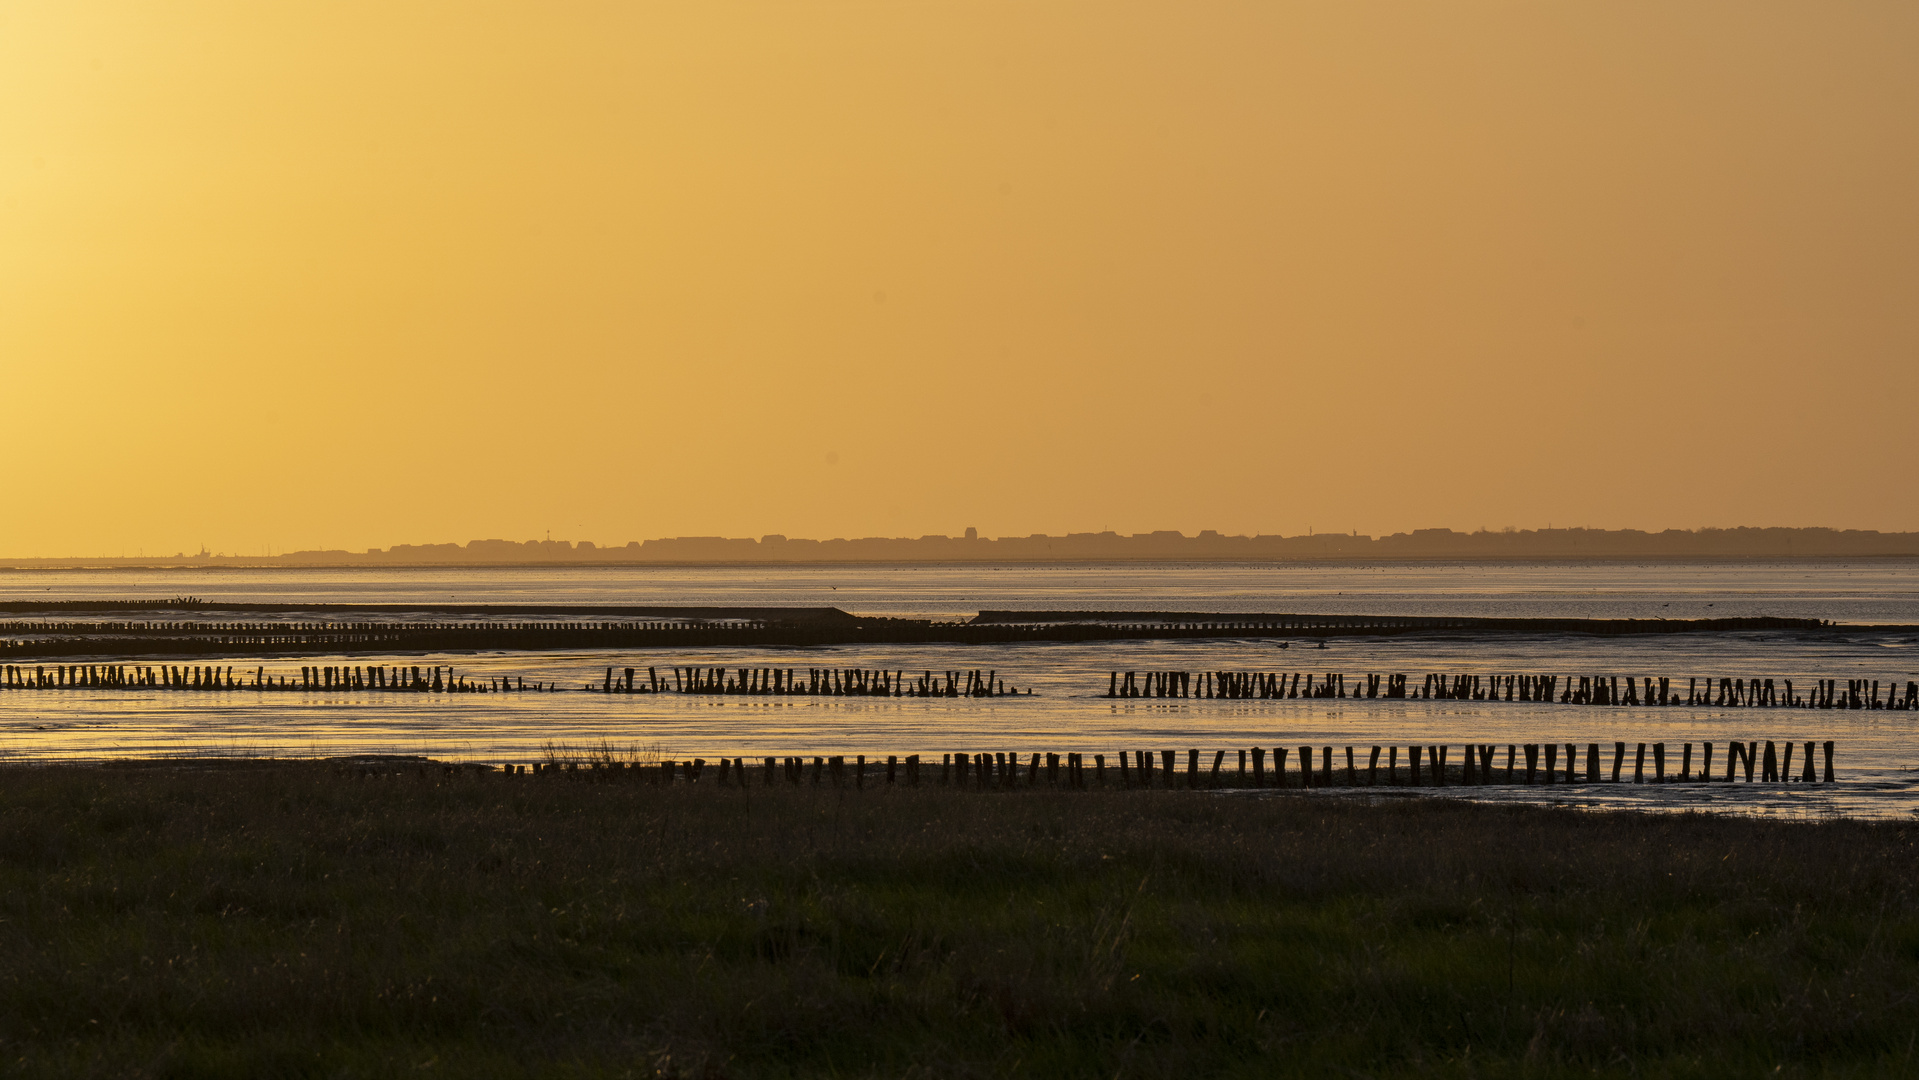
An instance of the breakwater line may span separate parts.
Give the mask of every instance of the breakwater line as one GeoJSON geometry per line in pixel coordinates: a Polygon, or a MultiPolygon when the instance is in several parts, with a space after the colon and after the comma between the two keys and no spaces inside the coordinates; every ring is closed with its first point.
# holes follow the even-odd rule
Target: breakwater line
{"type": "MultiPolygon", "coordinates": [[[[233,665],[11,664],[0,668],[0,691],[143,690],[161,692],[302,692],[344,690],[420,694],[469,694],[577,691],[610,695],[731,695],[761,697],[843,697],[986,698],[1022,696],[1022,690],[991,669],[906,670],[859,667],[795,667],[686,665],[606,667],[602,680],[563,687],[554,681],[498,673],[472,677],[441,665],[310,665],[285,673],[233,665]]],[[[1854,678],[1801,680],[1754,677],[1687,677],[1683,680],[1653,676],[1426,673],[1418,684],[1406,673],[1322,673],[1226,671],[1109,671],[1103,698],[1118,700],[1331,700],[1354,701],[1449,700],[1583,706],[1664,706],[1919,711],[1919,682],[1854,678]]]]}
{"type": "Polygon", "coordinates": [[[0,691],[71,691],[104,689],[191,692],[308,692],[342,690],[421,694],[553,693],[564,689],[620,695],[651,694],[783,696],[839,696],[945,698],[1006,697],[1022,693],[992,670],[905,671],[863,668],[794,668],[694,666],[606,668],[603,681],[562,688],[557,682],[509,675],[468,676],[452,667],[407,665],[303,666],[294,674],[225,665],[182,665],[72,664],[0,667],[0,691]]]}
{"type": "MultiPolygon", "coordinates": [[[[1465,743],[1454,756],[1452,744],[1408,744],[1402,768],[1399,745],[1345,746],[1337,759],[1334,746],[1300,746],[1289,770],[1290,746],[1269,749],[1261,747],[1235,748],[1236,767],[1225,768],[1228,750],[1214,750],[1209,759],[1198,749],[1175,750],[1119,750],[1110,761],[1107,754],[1033,752],[1026,762],[1018,752],[953,752],[940,755],[938,784],[982,790],[1033,788],[1215,789],[1433,787],[1698,783],[1835,783],[1835,741],[1806,740],[1794,774],[1797,740],[1724,741],[1724,780],[1714,781],[1715,742],[1701,742],[1696,773],[1693,742],[1670,754],[1667,742],[1636,743],[1627,777],[1628,742],[1576,742],[1554,743],[1465,743]]],[[[720,757],[712,770],[705,758],[636,762],[606,758],[533,762],[530,775],[595,780],[748,786],[757,772],[762,786],[808,781],[808,757],[787,755],[750,763],[746,757],[720,757]]],[[[918,754],[877,756],[812,755],[810,783],[860,789],[869,783],[913,785],[934,779],[918,754]]],[[[527,775],[527,763],[503,763],[497,767],[502,776],[527,775]]]]}
{"type": "Polygon", "coordinates": [[[1607,638],[1764,632],[1841,635],[1919,632],[1919,627],[1842,626],[1817,619],[1761,618],[1693,619],[1602,619],[1407,617],[1289,614],[1254,615],[1181,612],[983,612],[961,621],[863,617],[832,608],[601,609],[595,616],[486,607],[397,611],[278,606],[279,617],[266,619],[260,605],[201,605],[189,620],[85,619],[81,610],[14,607],[0,611],[0,659],[15,661],[84,657],[181,656],[247,656],[391,652],[626,650],[898,644],[986,645],[1159,640],[1386,638],[1422,635],[1494,639],[1525,635],[1570,635],[1607,638]]]}
{"type": "Polygon", "coordinates": [[[1213,671],[1111,671],[1105,697],[1251,700],[1312,699],[1458,700],[1578,705],[1763,707],[1919,710],[1919,682],[1885,680],[1882,698],[1881,680],[1817,679],[1804,683],[1805,694],[1797,692],[1792,679],[1749,677],[1687,678],[1683,696],[1675,679],[1667,677],[1600,675],[1464,674],[1429,673],[1415,690],[1406,674],[1362,674],[1349,687],[1345,673],[1213,671]]]}

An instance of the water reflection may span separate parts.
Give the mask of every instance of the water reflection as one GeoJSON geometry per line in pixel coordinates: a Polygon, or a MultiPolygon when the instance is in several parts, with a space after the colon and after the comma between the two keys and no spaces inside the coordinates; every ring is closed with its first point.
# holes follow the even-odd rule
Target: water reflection
{"type": "MultiPolygon", "coordinates": [[[[204,693],[133,691],[0,692],[0,754],[13,761],[169,755],[405,753],[486,761],[533,761],[548,742],[656,747],[677,756],[1041,752],[1248,748],[1252,746],[1667,742],[1676,760],[1681,744],[1755,739],[1836,741],[1839,785],[1622,785],[1441,789],[1442,796],[1765,814],[1900,817],[1913,813],[1917,713],[1692,707],[1592,707],[1469,701],[1219,701],[1104,698],[1110,670],[1393,673],[1519,674],[1692,678],[1919,680],[1919,640],[1905,630],[1870,633],[1768,633],[1596,639],[1577,637],[1331,639],[1326,649],[1253,640],[671,651],[292,657],[235,663],[296,679],[301,665],[443,665],[476,680],[513,675],[573,687],[600,683],[608,666],[863,667],[905,672],[989,669],[1034,697],[982,699],[612,697],[585,693],[438,696],[368,692],[204,693]]],[[[473,602],[731,603],[822,602],[805,591],[834,580],[854,585],[843,608],[951,616],[989,607],[1119,606],[1231,609],[1480,614],[1639,614],[1684,602],[1732,612],[1919,621],[1919,564],[1886,562],[1862,566],[1267,568],[809,568],[744,572],[656,570],[205,572],[192,581],[166,574],[0,573],[0,595],[92,590],[110,596],[195,594],[213,598],[427,602],[437,590],[473,602]]]]}

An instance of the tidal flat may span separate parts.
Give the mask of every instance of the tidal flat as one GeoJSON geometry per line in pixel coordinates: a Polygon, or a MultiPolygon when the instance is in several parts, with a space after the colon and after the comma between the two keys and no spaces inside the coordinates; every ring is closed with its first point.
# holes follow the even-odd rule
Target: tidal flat
{"type": "Polygon", "coordinates": [[[1919,825],[1586,811],[1436,800],[1180,791],[679,785],[332,763],[239,761],[17,766],[0,773],[0,1062],[16,1075],[101,1076],[1122,1076],[1904,1075],[1912,1072],[1919,1017],[1919,825]]]}

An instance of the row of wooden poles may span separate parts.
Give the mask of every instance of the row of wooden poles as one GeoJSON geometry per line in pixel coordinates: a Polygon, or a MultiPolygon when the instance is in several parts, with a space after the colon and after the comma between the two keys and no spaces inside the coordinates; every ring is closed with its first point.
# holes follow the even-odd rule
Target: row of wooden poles
{"type": "Polygon", "coordinates": [[[1598,620],[1450,618],[1391,618],[1301,615],[1262,620],[1085,622],[1023,621],[995,611],[964,622],[850,616],[840,612],[795,612],[792,618],[769,618],[756,611],[741,618],[594,619],[590,621],[538,621],[270,620],[112,621],[79,622],[50,619],[0,622],[0,657],[26,662],[113,656],[192,655],[200,657],[305,653],[460,650],[543,650],[585,648],[647,650],[718,647],[933,643],[990,644],[1043,641],[1189,640],[1304,636],[1395,635],[1441,632],[1484,634],[1571,633],[1601,635],[1759,630],[1814,630],[1822,623],[1810,619],[1598,620]]]}
{"type": "Polygon", "coordinates": [[[691,620],[672,622],[600,623],[596,622],[480,623],[463,622],[313,623],[262,624],[246,623],[0,623],[8,630],[43,635],[36,639],[0,639],[0,654],[25,659],[156,653],[237,654],[455,649],[546,649],[588,647],[653,648],[691,644],[734,644],[771,635],[787,644],[791,634],[762,620],[715,622],[691,620]]]}
{"type": "Polygon", "coordinates": [[[703,620],[581,622],[571,621],[539,621],[535,622],[397,621],[375,622],[295,621],[269,622],[205,621],[173,622],[130,622],[20,621],[0,622],[0,633],[109,633],[116,632],[296,636],[317,633],[372,633],[402,631],[442,632],[461,631],[537,632],[546,631],[591,632],[606,631],[675,630],[706,626],[719,626],[742,629],[765,629],[764,620],[729,620],[721,624],[703,620]]]}
{"type": "MultiPolygon", "coordinates": [[[[1362,772],[1353,746],[1344,747],[1344,770],[1335,769],[1335,747],[1299,746],[1297,779],[1289,780],[1287,747],[1268,751],[1260,747],[1238,750],[1237,775],[1221,774],[1227,751],[1217,750],[1203,773],[1201,750],[1187,749],[1183,773],[1178,750],[1118,752],[1116,769],[1108,770],[1107,755],[1082,753],[1033,753],[1023,768],[1019,753],[944,753],[938,779],[941,784],[997,790],[1041,786],[1084,788],[1116,782],[1120,788],[1304,788],[1376,786],[1449,786],[1592,784],[1623,782],[1629,744],[1614,741],[1609,772],[1600,742],[1586,743],[1582,770],[1580,744],[1567,742],[1562,769],[1558,743],[1506,744],[1503,769],[1498,762],[1499,744],[1464,744],[1458,764],[1448,764],[1450,745],[1407,746],[1407,768],[1399,767],[1399,747],[1373,745],[1362,772]]],[[[1834,782],[1834,742],[1805,741],[1799,776],[1792,776],[1796,741],[1727,742],[1724,783],[1834,782]],[[1823,773],[1817,765],[1823,750],[1823,773]]],[[[532,775],[699,783],[708,772],[705,758],[644,764],[612,761],[533,763],[532,775]]],[[[1692,772],[1694,743],[1685,743],[1675,772],[1669,776],[1667,743],[1639,743],[1633,757],[1631,783],[1712,782],[1714,743],[1702,743],[1701,769],[1692,772]]],[[[857,755],[850,770],[845,756],[816,756],[811,759],[810,782],[863,788],[870,772],[866,755],[857,755]]],[[[805,783],[809,775],[806,757],[764,757],[760,775],[764,785],[805,783]]],[[[920,784],[921,756],[888,756],[873,767],[876,782],[920,784]]],[[[721,786],[749,784],[752,771],[747,759],[721,757],[714,782],[721,786]]],[[[505,775],[527,774],[527,764],[504,764],[505,775]]]]}
{"type": "Polygon", "coordinates": [[[558,688],[554,684],[502,676],[473,679],[455,673],[451,666],[303,666],[297,679],[289,675],[268,675],[263,667],[235,672],[234,666],[182,665],[102,665],[45,665],[31,668],[8,664],[0,675],[0,690],[135,689],[198,691],[289,691],[352,690],[447,693],[549,692],[558,688]]]}
{"type": "MultiPolygon", "coordinates": [[[[1919,710],[1919,683],[1887,681],[1882,699],[1880,680],[1817,680],[1805,695],[1796,692],[1792,680],[1690,678],[1683,698],[1671,679],[1589,676],[1562,679],[1558,676],[1428,674],[1418,692],[1410,692],[1408,675],[1360,675],[1349,690],[1345,674],[1230,672],[1114,672],[1109,673],[1108,698],[1290,699],[1294,698],[1449,699],[1604,705],[1672,705],[1919,710]]],[[[504,676],[473,679],[438,666],[302,666],[299,677],[267,675],[263,667],[237,672],[231,665],[5,665],[0,689],[142,688],[180,690],[358,690],[465,693],[552,691],[556,684],[504,676]]],[[[609,693],[656,693],[805,696],[986,697],[1020,693],[989,670],[930,672],[909,680],[903,671],[810,668],[803,681],[792,668],[673,667],[671,683],[650,666],[641,682],[636,668],[607,668],[602,683],[581,688],[609,693]]]]}
{"type": "Polygon", "coordinates": [[[795,668],[673,667],[670,684],[654,667],[648,667],[642,680],[631,666],[618,673],[610,666],[600,687],[586,686],[607,693],[663,693],[770,696],[989,697],[1020,694],[1018,688],[1010,687],[991,670],[951,670],[940,673],[925,671],[918,678],[910,678],[901,670],[808,668],[803,679],[795,668]]]}
{"type": "MultiPolygon", "coordinates": [[[[31,668],[9,664],[0,678],[0,689],[57,689],[132,688],[183,690],[354,690],[469,693],[552,691],[554,684],[504,676],[470,679],[450,667],[302,666],[299,677],[268,675],[262,666],[249,672],[229,666],[185,665],[47,665],[31,668]]],[[[609,693],[663,693],[741,695],[941,697],[994,697],[1021,693],[989,670],[954,670],[908,678],[904,672],[857,668],[808,670],[768,668],[673,667],[670,682],[655,668],[617,670],[609,667],[601,684],[587,684],[581,689],[609,693]]]]}
{"type": "MultiPolygon", "coordinates": [[[[534,776],[561,776],[599,780],[639,780],[655,783],[699,783],[709,774],[705,758],[695,758],[685,762],[667,759],[652,763],[610,761],[568,762],[548,761],[530,765],[534,776]]],[[[850,770],[845,755],[813,757],[812,783],[864,788],[869,771],[875,773],[874,779],[889,784],[903,782],[914,787],[920,784],[920,755],[888,756],[881,767],[877,757],[870,769],[865,755],[857,755],[850,770]]],[[[802,783],[806,774],[805,757],[766,758],[763,767],[763,782],[768,787],[776,783],[776,775],[793,784],[802,783]]],[[[750,767],[745,758],[719,758],[713,782],[721,786],[746,786],[750,781],[750,767]]],[[[530,766],[523,764],[504,764],[500,770],[506,775],[526,775],[530,766]]]]}
{"type": "Polygon", "coordinates": [[[1753,678],[1689,678],[1683,696],[1670,678],[1599,676],[1495,675],[1427,674],[1420,689],[1411,691],[1407,674],[1359,675],[1349,688],[1344,673],[1232,672],[1110,671],[1107,698],[1294,699],[1380,699],[1506,701],[1592,705],[1715,706],[1919,710],[1919,682],[1906,681],[1903,694],[1897,680],[1887,680],[1882,698],[1880,680],[1816,680],[1805,694],[1797,693],[1791,679],[1753,678]]]}

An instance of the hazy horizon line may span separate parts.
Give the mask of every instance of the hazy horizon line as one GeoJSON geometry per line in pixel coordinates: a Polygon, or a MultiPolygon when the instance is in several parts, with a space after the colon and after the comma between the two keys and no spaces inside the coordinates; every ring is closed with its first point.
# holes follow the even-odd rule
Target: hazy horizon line
{"type": "Polygon", "coordinates": [[[1465,533],[1444,526],[1376,535],[1358,533],[1226,534],[1208,528],[1189,536],[1179,529],[1126,534],[1109,531],[986,537],[971,527],[959,536],[797,538],[775,533],[758,537],[676,536],[606,546],[594,541],[481,539],[363,549],[319,548],[260,554],[202,550],[172,554],[27,556],[3,557],[12,564],[139,564],[183,562],[202,564],[577,562],[931,562],[994,559],[1034,561],[1119,561],[1186,557],[1205,560],[1365,557],[1408,558],[1500,556],[1533,557],[1919,555],[1919,533],[1815,526],[1742,526],[1658,530],[1567,527],[1481,529],[1465,533]]]}

